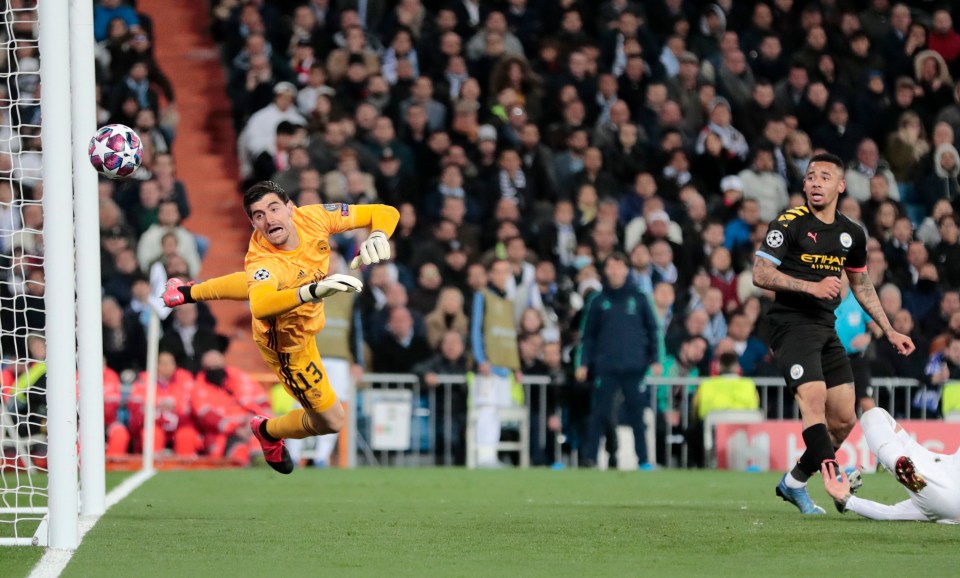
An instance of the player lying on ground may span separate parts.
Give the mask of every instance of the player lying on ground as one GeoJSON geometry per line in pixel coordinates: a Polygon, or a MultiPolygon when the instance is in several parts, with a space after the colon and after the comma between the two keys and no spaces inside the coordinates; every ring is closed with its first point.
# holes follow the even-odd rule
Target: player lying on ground
{"type": "Polygon", "coordinates": [[[821,471],[827,493],[832,496],[839,511],[851,511],[872,520],[900,520],[931,521],[954,524],[960,523],[960,451],[953,454],[938,454],[925,448],[917,442],[883,408],[873,408],[863,414],[860,421],[869,449],[907,491],[910,498],[893,505],[886,505],[851,495],[849,478],[839,471],[838,463],[830,459],[824,462],[821,471]]]}
{"type": "Polygon", "coordinates": [[[174,306],[191,301],[218,299],[250,300],[254,337],[265,361],[270,365],[286,390],[303,407],[278,418],[254,417],[249,424],[263,449],[265,460],[278,472],[287,474],[293,471],[293,463],[282,441],[339,432],[344,422],[344,411],[329,382],[313,337],[323,329],[323,299],[338,292],[360,292],[363,284],[354,277],[339,274],[327,275],[330,251],[329,235],[367,226],[372,230],[350,267],[381,262],[390,258],[389,238],[399,219],[398,210],[385,205],[313,205],[300,208],[293,206],[284,190],[275,183],[266,180],[251,187],[244,196],[244,206],[254,228],[246,257],[243,278],[237,273],[192,286],[171,279],[164,297],[166,305],[174,306]]]}

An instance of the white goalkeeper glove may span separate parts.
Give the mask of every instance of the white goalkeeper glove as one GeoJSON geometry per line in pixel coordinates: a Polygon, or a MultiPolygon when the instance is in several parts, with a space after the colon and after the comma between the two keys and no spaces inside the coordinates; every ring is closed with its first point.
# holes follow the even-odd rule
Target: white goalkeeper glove
{"type": "Polygon", "coordinates": [[[391,253],[389,242],[386,234],[381,231],[374,231],[369,236],[360,246],[359,254],[353,259],[350,265],[352,269],[358,269],[361,264],[368,265],[379,263],[390,259],[391,253]]]}
{"type": "Polygon", "coordinates": [[[362,291],[363,285],[361,281],[351,276],[342,274],[334,274],[327,277],[322,281],[302,286],[298,291],[299,297],[302,303],[316,303],[327,297],[340,292],[354,292],[358,293],[362,291]]]}

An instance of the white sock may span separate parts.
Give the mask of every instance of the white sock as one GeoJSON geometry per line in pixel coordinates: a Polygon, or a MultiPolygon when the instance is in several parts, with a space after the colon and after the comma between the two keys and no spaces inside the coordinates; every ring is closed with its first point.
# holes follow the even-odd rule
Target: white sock
{"type": "Polygon", "coordinates": [[[793,474],[788,472],[785,479],[785,483],[788,488],[794,489],[798,489],[806,487],[806,482],[801,482],[791,475],[793,474]]]}
{"type": "Polygon", "coordinates": [[[485,467],[496,464],[498,456],[497,453],[496,446],[477,446],[477,462],[478,466],[485,467]]]}
{"type": "Polygon", "coordinates": [[[314,459],[325,464],[329,463],[331,454],[335,447],[338,439],[338,434],[326,434],[328,435],[316,436],[316,449],[314,459]]]}

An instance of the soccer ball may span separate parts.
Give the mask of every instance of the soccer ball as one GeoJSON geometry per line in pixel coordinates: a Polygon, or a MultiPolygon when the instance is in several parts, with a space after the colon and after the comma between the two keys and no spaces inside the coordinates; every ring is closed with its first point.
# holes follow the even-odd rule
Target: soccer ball
{"type": "Polygon", "coordinates": [[[128,177],[140,166],[143,154],[141,140],[134,130],[127,126],[120,124],[111,124],[101,127],[90,141],[88,151],[91,164],[101,174],[112,179],[128,177]]]}

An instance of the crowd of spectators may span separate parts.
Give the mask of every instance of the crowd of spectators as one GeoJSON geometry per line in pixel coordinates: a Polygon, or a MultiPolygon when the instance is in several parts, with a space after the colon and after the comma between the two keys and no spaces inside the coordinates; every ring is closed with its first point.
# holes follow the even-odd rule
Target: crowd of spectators
{"type": "MultiPolygon", "coordinates": [[[[810,156],[822,150],[838,154],[848,165],[840,210],[869,232],[869,271],[894,326],[918,343],[918,354],[900,359],[881,339],[867,348],[874,374],[916,378],[931,389],[960,376],[960,360],[946,350],[960,335],[960,259],[956,136],[960,130],[960,35],[956,30],[960,6],[953,2],[866,0],[683,1],[387,0],[212,1],[210,29],[222,52],[240,159],[240,188],[263,178],[278,181],[299,204],[383,202],[400,208],[401,222],[393,238],[395,261],[365,271],[367,290],[355,303],[366,371],[403,372],[431,367],[471,367],[469,334],[472,294],[487,286],[490,263],[505,258],[512,270],[507,292],[514,304],[523,372],[550,375],[568,385],[551,403],[563,405],[568,429],[581,422],[590,397],[568,377],[583,304],[603,283],[601,262],[618,250],[629,255],[632,281],[649,295],[661,327],[663,373],[675,376],[716,375],[719,356],[733,351],[745,376],[776,375],[766,348],[765,312],[773,296],[751,285],[752,258],[770,220],[802,202],[801,179],[810,156]]],[[[118,0],[101,0],[97,7],[99,122],[123,122],[138,129],[146,145],[144,167],[133,184],[101,183],[105,299],[104,339],[108,365],[119,371],[141,369],[145,304],[152,296],[150,275],[199,277],[205,240],[179,226],[190,205],[169,153],[177,118],[174,93],[152,53],[150,20],[118,0]]],[[[2,218],[17,219],[11,230],[31,232],[43,218],[29,201],[38,198],[38,138],[22,125],[17,180],[0,182],[2,218]]],[[[19,247],[0,246],[4,253],[34,267],[3,268],[5,298],[43,298],[37,236],[24,233],[19,247]]],[[[193,349],[193,336],[204,330],[215,343],[210,312],[201,306],[196,314],[168,318],[168,336],[191,339],[176,361],[195,371],[205,348],[193,349]]],[[[19,44],[17,62],[22,70],[36,61],[36,41],[19,44]]],[[[23,103],[32,75],[19,74],[13,87],[23,103]]],[[[357,243],[349,233],[334,240],[348,258],[357,243]]],[[[665,411],[682,391],[658,391],[658,405],[665,411]]],[[[7,28],[35,40],[35,23],[7,28]]],[[[35,106],[21,106],[18,114],[37,123],[35,106]]]]}
{"type": "MultiPolygon", "coordinates": [[[[356,302],[369,352],[367,371],[408,371],[438,354],[447,330],[466,340],[472,294],[487,286],[488,266],[496,259],[508,259],[513,273],[507,290],[514,304],[524,370],[566,377],[584,301],[603,284],[601,262],[616,250],[626,252],[632,265],[631,279],[650,296],[663,332],[665,371],[674,375],[716,375],[719,355],[733,351],[746,376],[777,375],[766,349],[764,313],[773,296],[751,285],[752,257],[771,219],[803,202],[801,178],[813,153],[834,152],[847,164],[847,189],[839,209],[868,230],[871,276],[895,325],[920,344],[917,356],[897,357],[881,339],[867,349],[875,375],[913,377],[934,388],[959,369],[947,358],[927,361],[960,335],[960,247],[957,232],[960,114],[960,40],[955,25],[960,6],[948,2],[830,1],[686,2],[682,0],[581,2],[437,0],[269,2],[220,0],[211,12],[228,76],[244,184],[270,178],[282,184],[300,204],[383,202],[399,207],[402,219],[393,240],[396,260],[366,272],[368,291],[356,302]],[[546,347],[558,345],[564,362],[551,371],[544,362],[546,347]]],[[[571,385],[563,397],[572,424],[588,398],[571,385]]],[[[659,392],[663,408],[680,392],[659,392]]],[[[347,254],[354,244],[344,237],[338,244],[347,254]]],[[[468,368],[469,346],[458,348],[468,368]]]]}

